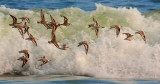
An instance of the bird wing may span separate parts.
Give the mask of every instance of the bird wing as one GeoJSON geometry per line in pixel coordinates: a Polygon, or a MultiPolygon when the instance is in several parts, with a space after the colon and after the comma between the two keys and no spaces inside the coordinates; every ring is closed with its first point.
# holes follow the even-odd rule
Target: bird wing
{"type": "Polygon", "coordinates": [[[96,35],[98,39],[99,30],[100,29],[96,29],[96,31],[95,29],[96,35]]]}
{"type": "Polygon", "coordinates": [[[59,48],[59,46],[56,40],[56,38],[55,33],[52,33],[52,40],[51,40],[56,47],[59,48]]]}
{"type": "Polygon", "coordinates": [[[27,16],[25,16],[25,20],[26,19],[29,24],[30,22],[30,18],[27,16]]]}
{"type": "Polygon", "coordinates": [[[143,32],[139,34],[141,35],[141,36],[144,41],[146,42],[146,38],[144,32],[143,32]]]}
{"type": "Polygon", "coordinates": [[[29,53],[25,53],[25,55],[28,59],[30,55],[29,54],[29,53]]]}
{"type": "Polygon", "coordinates": [[[58,26],[57,27],[56,22],[54,18],[50,15],[51,20],[53,25],[52,24],[52,29],[54,29],[54,32],[56,30],[58,26]]]}
{"type": "Polygon", "coordinates": [[[53,29],[52,36],[52,40],[53,42],[56,41],[56,37],[53,29]]]}
{"type": "Polygon", "coordinates": [[[49,26],[47,23],[43,23],[43,24],[48,30],[49,26]]]}
{"type": "Polygon", "coordinates": [[[68,23],[68,18],[62,15],[60,16],[63,17],[64,17],[64,24],[68,23]]]}
{"type": "Polygon", "coordinates": [[[97,22],[95,18],[93,18],[93,21],[96,23],[97,22]]]}
{"type": "Polygon", "coordinates": [[[96,20],[96,26],[99,26],[98,22],[96,20]]]}
{"type": "Polygon", "coordinates": [[[80,42],[79,41],[78,47],[82,45],[84,43],[80,42]]]}
{"type": "Polygon", "coordinates": [[[24,50],[20,50],[22,51],[19,51],[19,53],[24,53],[24,50]]]}
{"type": "Polygon", "coordinates": [[[99,25],[95,18],[93,18],[93,20],[97,27],[99,25]]]}
{"type": "Polygon", "coordinates": [[[24,35],[23,31],[21,27],[18,27],[18,31],[19,31],[23,39],[24,39],[24,35]]]}
{"type": "Polygon", "coordinates": [[[33,44],[36,46],[38,46],[36,40],[34,39],[32,39],[33,44]]]}
{"type": "Polygon", "coordinates": [[[30,34],[28,30],[27,33],[30,38],[30,34]]]}
{"type": "Polygon", "coordinates": [[[35,46],[37,46],[37,43],[35,39],[32,34],[30,34],[30,38],[32,38],[32,41],[35,46]]]}
{"type": "Polygon", "coordinates": [[[52,43],[58,48],[59,48],[59,44],[58,46],[57,42],[52,43]]]}
{"type": "Polygon", "coordinates": [[[30,18],[27,18],[27,22],[30,23],[30,18]]]}
{"type": "Polygon", "coordinates": [[[116,32],[117,38],[120,33],[120,28],[118,28],[117,27],[116,32]]]}
{"type": "Polygon", "coordinates": [[[37,43],[35,39],[32,39],[33,44],[36,46],[37,46],[37,43]]]}
{"type": "Polygon", "coordinates": [[[129,33],[122,33],[124,34],[128,37],[133,36],[129,33]]]}
{"type": "Polygon", "coordinates": [[[24,66],[27,62],[27,60],[23,60],[22,68],[23,66],[24,68],[24,66]]]}
{"type": "Polygon", "coordinates": [[[59,48],[59,46],[56,40],[56,37],[54,33],[52,33],[52,40],[51,40],[56,47],[59,48]]]}
{"type": "Polygon", "coordinates": [[[68,18],[64,17],[64,23],[68,23],[68,18]]]}
{"type": "Polygon", "coordinates": [[[13,21],[12,25],[13,24],[17,23],[17,18],[12,15],[9,15],[12,17],[13,21]]]}
{"type": "Polygon", "coordinates": [[[24,68],[25,63],[23,60],[22,68],[23,66],[24,68]]]}
{"type": "Polygon", "coordinates": [[[45,19],[42,9],[41,10],[41,21],[45,21],[45,19]]]}
{"type": "Polygon", "coordinates": [[[42,66],[47,63],[49,62],[47,61],[43,61],[43,64],[40,65],[42,66]]]}
{"type": "Polygon", "coordinates": [[[55,33],[55,28],[53,28],[51,34],[51,38],[52,40],[55,33]]]}
{"type": "Polygon", "coordinates": [[[29,29],[29,27],[28,27],[24,29],[24,35],[26,32],[30,32],[28,31],[29,29]]]}
{"type": "Polygon", "coordinates": [[[88,54],[88,50],[89,46],[86,44],[83,46],[85,47],[86,55],[88,54]]]}
{"type": "Polygon", "coordinates": [[[52,23],[55,23],[56,22],[52,16],[50,14],[50,16],[52,23]]]}

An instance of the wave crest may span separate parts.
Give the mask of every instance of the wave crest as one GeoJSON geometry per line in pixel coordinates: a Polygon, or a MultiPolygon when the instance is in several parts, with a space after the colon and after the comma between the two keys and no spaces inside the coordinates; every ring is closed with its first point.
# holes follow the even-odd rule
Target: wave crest
{"type": "Polygon", "coordinates": [[[21,75],[46,74],[59,74],[82,75],[87,75],[96,77],[100,78],[104,77],[105,78],[160,78],[160,71],[159,73],[160,66],[159,62],[160,56],[160,48],[159,41],[160,37],[159,35],[160,20],[157,20],[152,17],[149,17],[142,14],[135,8],[113,8],[104,6],[100,4],[96,4],[97,8],[96,10],[87,12],[82,10],[78,8],[67,8],[60,10],[44,10],[46,20],[50,21],[50,14],[54,17],[56,21],[62,23],[63,19],[58,15],[62,14],[68,17],[69,21],[74,25],[67,27],[63,27],[57,30],[56,33],[57,39],[62,43],[64,43],[71,47],[71,50],[65,51],[58,50],[54,45],[50,45],[47,43],[50,39],[50,35],[51,31],[46,29],[43,25],[40,25],[36,23],[40,18],[40,9],[26,10],[22,10],[6,8],[5,6],[0,6],[0,47],[0,55],[1,59],[0,64],[0,74],[11,73],[17,73],[21,75]],[[28,16],[31,18],[31,24],[30,32],[34,34],[34,36],[38,38],[38,47],[36,47],[31,43],[20,38],[19,32],[15,29],[12,29],[8,24],[12,22],[12,18],[8,15],[11,14],[17,17],[28,16]],[[132,41],[128,41],[124,40],[125,36],[121,34],[120,37],[116,38],[114,30],[108,30],[110,26],[116,24],[123,25],[121,32],[129,32],[133,34],[135,33],[135,31],[140,29],[146,31],[147,43],[146,45],[139,35],[134,35],[136,40],[132,41]],[[31,57],[29,61],[25,67],[21,69],[21,62],[16,60],[19,57],[23,55],[18,53],[18,51],[24,49],[29,49],[31,52],[31,57]],[[92,18],[95,17],[100,25],[107,27],[104,29],[100,30],[100,38],[96,39],[95,31],[88,28],[88,24],[93,23],[92,18]],[[90,47],[88,55],[86,57],[83,47],[77,47],[78,43],[84,40],[90,41],[90,47]],[[36,61],[43,55],[50,59],[54,60],[42,67],[37,66],[41,63],[36,61]]]}

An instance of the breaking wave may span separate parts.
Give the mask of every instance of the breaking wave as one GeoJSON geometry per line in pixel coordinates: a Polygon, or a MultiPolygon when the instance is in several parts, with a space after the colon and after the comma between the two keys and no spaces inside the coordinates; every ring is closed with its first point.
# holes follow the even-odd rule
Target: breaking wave
{"type": "MultiPolygon", "coordinates": [[[[160,76],[160,33],[160,17],[158,17],[160,14],[157,12],[145,13],[144,15],[135,8],[117,8],[107,7],[100,4],[96,4],[97,8],[96,10],[87,12],[82,10],[78,8],[66,8],[59,10],[53,10],[43,9],[44,15],[45,13],[46,20],[50,21],[50,13],[55,19],[55,20],[61,23],[63,22],[63,18],[60,17],[60,14],[67,16],[72,25],[67,27],[62,27],[56,31],[56,35],[57,39],[60,43],[64,43],[72,49],[64,51],[58,49],[53,45],[48,44],[48,42],[51,38],[51,30],[47,30],[44,26],[36,23],[40,20],[40,9],[25,10],[11,9],[4,6],[0,6],[0,74],[3,75],[7,73],[14,75],[28,75],[51,74],[58,74],[77,75],[90,76],[100,78],[159,78],[160,76]],[[21,37],[17,29],[10,28],[9,24],[12,23],[12,18],[8,15],[11,14],[17,17],[28,16],[32,19],[30,24],[31,26],[30,31],[37,39],[38,47],[35,47],[32,43],[21,38],[21,37]],[[110,26],[116,24],[122,25],[121,32],[128,32],[134,35],[135,40],[131,41],[123,40],[126,36],[121,34],[117,39],[114,30],[109,30],[110,26]],[[24,55],[17,52],[22,49],[26,49],[30,50],[30,59],[23,69],[21,66],[22,62],[16,59],[24,55]],[[99,38],[96,37],[94,30],[88,28],[88,24],[93,23],[92,18],[95,17],[100,25],[107,27],[100,30],[99,38]],[[88,55],[85,54],[84,47],[77,47],[78,42],[86,40],[90,42],[88,55]],[[49,59],[53,60],[42,67],[39,67],[40,63],[36,60],[45,55],[49,59]],[[146,32],[147,44],[141,39],[140,35],[135,35],[135,30],[143,30],[146,32]]],[[[27,38],[27,35],[24,37],[27,38]]]]}

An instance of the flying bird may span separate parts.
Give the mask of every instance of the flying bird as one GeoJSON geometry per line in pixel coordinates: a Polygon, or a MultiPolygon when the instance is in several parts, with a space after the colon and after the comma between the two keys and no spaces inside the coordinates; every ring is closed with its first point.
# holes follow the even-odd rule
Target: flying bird
{"type": "Polygon", "coordinates": [[[129,41],[134,40],[133,35],[132,35],[129,33],[122,33],[125,34],[127,37],[123,40],[128,40],[129,41]]]}
{"type": "Polygon", "coordinates": [[[78,47],[82,45],[84,45],[86,53],[87,56],[88,52],[88,48],[89,50],[88,41],[81,41],[83,42],[79,42],[78,47]]]}

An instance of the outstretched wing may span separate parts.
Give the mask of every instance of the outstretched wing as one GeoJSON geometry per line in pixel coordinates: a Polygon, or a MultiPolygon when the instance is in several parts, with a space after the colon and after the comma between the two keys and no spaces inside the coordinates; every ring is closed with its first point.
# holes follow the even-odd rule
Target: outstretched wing
{"type": "Polygon", "coordinates": [[[55,23],[56,22],[52,16],[50,14],[50,16],[52,23],[55,23]]]}
{"type": "Polygon", "coordinates": [[[43,24],[48,30],[49,26],[47,23],[43,23],[43,24]]]}
{"type": "Polygon", "coordinates": [[[29,29],[29,27],[24,29],[24,35],[26,32],[30,32],[28,31],[29,29]]]}
{"type": "Polygon", "coordinates": [[[27,18],[27,22],[30,23],[30,18],[27,18]]]}
{"type": "Polygon", "coordinates": [[[97,22],[94,17],[93,20],[95,23],[97,22]]]}
{"type": "Polygon", "coordinates": [[[59,46],[56,40],[56,38],[55,33],[52,33],[52,40],[51,40],[56,47],[59,48],[59,46]]]}
{"type": "Polygon", "coordinates": [[[33,44],[36,46],[38,46],[36,40],[34,39],[32,39],[33,44]]]}
{"type": "Polygon", "coordinates": [[[96,35],[98,39],[99,30],[100,29],[96,29],[96,31],[95,29],[96,35]]]}
{"type": "Polygon", "coordinates": [[[129,33],[122,33],[124,34],[128,37],[133,36],[129,33]]]}
{"type": "Polygon", "coordinates": [[[52,16],[50,15],[51,20],[53,25],[51,25],[52,27],[52,32],[54,29],[54,33],[55,32],[58,26],[57,26],[56,22],[52,16]]]}
{"type": "Polygon", "coordinates": [[[27,62],[27,60],[23,60],[22,68],[23,66],[24,68],[24,66],[27,62]]]}
{"type": "Polygon", "coordinates": [[[17,23],[17,18],[12,15],[9,15],[12,17],[13,21],[12,25],[13,24],[17,23]]]}
{"type": "Polygon", "coordinates": [[[32,34],[30,34],[30,38],[32,38],[32,41],[35,46],[38,46],[36,41],[32,34]]]}
{"type": "Polygon", "coordinates": [[[47,61],[43,61],[43,64],[40,65],[42,66],[47,63],[49,62],[47,61]]]}
{"type": "Polygon", "coordinates": [[[24,53],[24,50],[20,50],[22,51],[19,51],[19,53],[24,53]]]}
{"type": "Polygon", "coordinates": [[[86,44],[83,46],[85,47],[86,55],[88,54],[88,50],[89,46],[86,44]]]}
{"type": "Polygon", "coordinates": [[[84,43],[80,42],[79,41],[78,47],[82,45],[84,43]]]}
{"type": "Polygon", "coordinates": [[[146,43],[146,38],[144,34],[143,37],[143,39],[146,43]]]}
{"type": "Polygon", "coordinates": [[[53,42],[56,41],[56,37],[53,29],[52,30],[52,40],[53,42]]]}
{"type": "Polygon", "coordinates": [[[62,15],[60,16],[63,17],[64,17],[64,24],[68,23],[68,18],[62,15]]]}
{"type": "Polygon", "coordinates": [[[41,21],[45,21],[45,19],[42,9],[41,10],[41,21]]]}
{"type": "Polygon", "coordinates": [[[120,28],[117,28],[116,31],[117,38],[119,36],[120,32],[120,28]]]}
{"type": "Polygon", "coordinates": [[[140,33],[140,34],[143,40],[146,42],[146,37],[143,31],[140,33]]]}
{"type": "Polygon", "coordinates": [[[93,20],[97,27],[99,25],[97,21],[96,21],[94,17],[93,20]]]}
{"type": "Polygon", "coordinates": [[[18,31],[19,31],[23,39],[24,39],[24,35],[23,31],[21,27],[18,27],[18,31]]]}
{"type": "Polygon", "coordinates": [[[36,46],[38,46],[36,40],[34,39],[32,39],[33,44],[36,46]]]}
{"type": "Polygon", "coordinates": [[[29,54],[29,53],[25,53],[25,55],[28,59],[30,55],[29,54]]]}
{"type": "Polygon", "coordinates": [[[58,46],[57,42],[52,43],[58,48],[59,48],[59,44],[58,46]]]}

